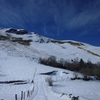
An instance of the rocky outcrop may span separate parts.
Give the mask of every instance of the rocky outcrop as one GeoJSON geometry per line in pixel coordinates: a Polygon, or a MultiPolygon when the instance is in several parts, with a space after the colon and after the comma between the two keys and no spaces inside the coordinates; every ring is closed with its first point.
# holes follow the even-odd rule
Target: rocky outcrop
{"type": "Polygon", "coordinates": [[[27,30],[16,30],[16,29],[11,28],[5,31],[5,33],[2,34],[2,33],[0,34],[0,40],[8,40],[13,42],[16,42],[23,45],[29,46],[31,41],[32,42],[32,40],[30,38],[28,39],[28,38],[24,38],[22,35],[24,35],[24,34],[28,34],[28,31],[27,30]],[[13,34],[17,34],[17,35],[13,35],[13,34]],[[18,35],[18,36],[17,36],[18,35]]]}
{"type": "Polygon", "coordinates": [[[46,43],[50,42],[50,39],[45,38],[40,35],[36,33],[34,33],[28,32],[28,31],[23,29],[22,31],[22,29],[18,29],[10,28],[11,29],[6,29],[2,30],[4,29],[0,30],[0,40],[10,40],[8,41],[16,42],[20,44],[29,46],[31,44],[29,43],[33,41],[34,42],[42,43],[46,43]]]}
{"type": "Polygon", "coordinates": [[[12,28],[8,30],[6,30],[6,32],[11,33],[20,34],[18,35],[28,34],[28,31],[26,30],[17,30],[12,28]]]}

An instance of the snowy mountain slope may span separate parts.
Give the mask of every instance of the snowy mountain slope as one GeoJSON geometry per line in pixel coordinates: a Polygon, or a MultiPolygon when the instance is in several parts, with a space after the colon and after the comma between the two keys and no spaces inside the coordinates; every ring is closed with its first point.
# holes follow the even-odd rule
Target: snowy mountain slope
{"type": "Polygon", "coordinates": [[[25,100],[71,100],[71,98],[69,98],[69,94],[72,94],[72,96],[79,96],[79,100],[99,100],[100,98],[100,88],[99,81],[93,80],[87,82],[80,80],[70,80],[71,77],[73,77],[73,72],[66,70],[42,65],[37,62],[38,58],[41,57],[45,58],[51,56],[56,56],[57,60],[62,58],[66,60],[77,58],[79,59],[81,58],[85,60],[85,61],[90,60],[94,62],[96,62],[100,61],[100,56],[99,58],[100,52],[100,47],[91,46],[91,45],[74,41],[68,40],[63,41],[59,41],[47,38],[34,33],[34,32],[31,33],[25,30],[19,29],[18,30],[8,28],[10,29],[0,29],[0,100],[14,100],[15,98],[15,94],[17,94],[19,100],[21,99],[21,91],[24,91],[27,95],[27,91],[32,89],[33,85],[34,87],[34,91],[30,97],[25,96],[25,100]],[[26,84],[18,84],[12,83],[8,84],[2,82],[16,81],[17,80],[23,80],[28,83],[26,84]],[[53,81],[53,85],[52,87],[48,86],[48,85],[45,80],[48,77],[52,77],[53,81]],[[57,72],[55,73],[57,74],[49,75],[42,75],[39,73],[44,73],[51,72],[53,71],[57,72]],[[61,96],[64,92],[66,95],[61,96]],[[30,82],[32,82],[32,80],[34,80],[34,84],[30,82]],[[68,74],[66,74],[62,72],[66,72],[68,74]]]}
{"type": "Polygon", "coordinates": [[[70,40],[60,41],[47,38],[39,35],[33,32],[31,32],[24,33],[24,31],[26,32],[26,30],[19,29],[19,30],[14,29],[10,28],[12,29],[8,28],[10,29],[1,29],[0,32],[0,44],[2,48],[0,48],[1,50],[8,51],[7,53],[10,54],[10,51],[16,53],[17,56],[22,56],[22,55],[27,57],[29,56],[31,58],[37,58],[41,57],[56,56],[58,60],[62,58],[67,60],[71,59],[75,59],[76,58],[81,59],[81,58],[85,61],[89,60],[93,62],[97,62],[100,61],[100,47],[93,46],[88,44],[74,41],[70,40]],[[5,50],[3,49],[4,47],[5,49],[5,50]]]}

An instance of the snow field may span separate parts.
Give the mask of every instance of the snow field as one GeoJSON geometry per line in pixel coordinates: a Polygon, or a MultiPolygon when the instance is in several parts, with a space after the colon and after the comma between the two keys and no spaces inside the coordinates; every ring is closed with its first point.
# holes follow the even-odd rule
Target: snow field
{"type": "Polygon", "coordinates": [[[5,64],[5,59],[0,60],[0,65],[2,65],[0,68],[1,72],[0,73],[4,75],[2,75],[0,76],[0,80],[4,81],[14,80],[27,80],[29,83],[30,84],[18,85],[9,84],[11,85],[5,84],[0,84],[0,99],[8,100],[9,97],[9,100],[14,100],[14,95],[17,94],[18,94],[18,98],[20,98],[21,91],[26,91],[31,89],[32,87],[32,85],[30,83],[33,78],[34,78],[35,84],[35,89],[32,96],[29,98],[26,99],[29,100],[39,100],[39,98],[42,100],[62,100],[70,100],[69,96],[67,95],[72,94],[72,96],[79,96],[80,98],[80,100],[95,100],[93,99],[99,100],[100,96],[99,91],[100,93],[100,88],[99,81],[88,81],[88,82],[80,80],[70,80],[71,77],[73,77],[73,72],[56,68],[51,67],[47,66],[41,65],[29,59],[21,57],[19,58],[12,57],[8,57],[5,64]],[[40,73],[50,72],[51,71],[55,71],[53,70],[58,71],[56,74],[56,75],[51,76],[53,80],[53,85],[52,87],[48,87],[47,83],[45,82],[45,78],[50,76],[45,75],[40,75],[40,73]],[[68,94],[61,97],[60,97],[62,94],[63,93],[68,94]],[[65,71],[70,74],[64,74],[63,71],[65,71]],[[35,79],[34,77],[34,73],[36,73],[35,75],[35,79]]]}
{"type": "MultiPolygon", "coordinates": [[[[30,98],[25,99],[28,100],[71,100],[71,98],[69,98],[69,94],[72,94],[72,96],[79,96],[79,100],[100,100],[100,81],[93,80],[91,81],[74,80],[70,80],[71,77],[73,77],[73,72],[67,70],[63,70],[58,68],[54,68],[49,66],[45,66],[38,63],[37,59],[40,57],[44,57],[45,58],[49,56],[55,56],[57,59],[58,60],[62,58],[65,60],[69,60],[70,61],[71,59],[78,58],[79,61],[81,58],[85,61],[89,60],[95,63],[96,62],[100,61],[100,57],[95,56],[87,52],[86,50],[89,50],[100,55],[100,47],[96,47],[86,44],[84,45],[86,46],[82,46],[83,50],[78,48],[79,47],[71,45],[68,43],[62,44],[49,42],[49,43],[43,42],[45,43],[40,43],[38,42],[42,39],[44,39],[44,41],[48,41],[48,38],[43,37],[36,34],[32,33],[32,35],[22,35],[17,35],[13,34],[12,36],[19,38],[20,37],[27,40],[28,39],[32,39],[33,41],[30,46],[25,46],[20,44],[16,42],[13,42],[9,40],[5,41],[1,40],[0,43],[0,81],[7,81],[20,80],[24,80],[28,82],[28,84],[22,84],[18,85],[10,84],[0,84],[0,100],[2,99],[7,100],[14,100],[15,98],[15,94],[19,95],[18,96],[18,100],[20,100],[21,91],[27,92],[27,91],[32,89],[33,85],[32,83],[31,85],[31,81],[34,80],[34,91],[30,98]],[[49,87],[45,81],[45,79],[48,77],[52,77],[53,81],[53,86],[49,87]],[[50,72],[53,71],[59,71],[54,75],[49,76],[47,75],[40,75],[40,73],[43,73],[50,72]],[[70,74],[64,74],[65,71],[69,73],[70,74]],[[60,96],[64,93],[68,95],[63,95],[62,97],[60,96]]],[[[7,35],[5,31],[8,29],[3,29],[1,30],[0,31],[0,35],[6,36],[7,35]]]]}
{"type": "MultiPolygon", "coordinates": [[[[60,77],[58,81],[57,80],[55,77],[56,81],[54,81],[54,85],[55,86],[51,87],[51,91],[53,91],[58,94],[64,93],[67,94],[67,98],[69,94],[72,94],[72,96],[79,96],[80,100],[99,100],[100,96],[100,92],[99,94],[100,90],[100,83],[99,85],[100,81],[91,80],[91,81],[76,80],[70,80],[70,77],[73,77],[71,76],[70,75],[67,79],[65,76],[64,75],[62,79],[62,76],[60,81],[60,77]],[[63,78],[65,77],[65,79],[63,78]]],[[[64,96],[66,96],[65,94],[64,96]]],[[[63,96],[62,97],[63,99],[63,96]]]]}

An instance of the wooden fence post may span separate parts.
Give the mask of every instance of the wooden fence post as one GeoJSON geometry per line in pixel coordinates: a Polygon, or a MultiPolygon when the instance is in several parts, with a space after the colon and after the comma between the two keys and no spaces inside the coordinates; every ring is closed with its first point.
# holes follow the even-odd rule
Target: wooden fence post
{"type": "Polygon", "coordinates": [[[24,100],[25,100],[25,91],[24,93],[24,100]]]}
{"type": "Polygon", "coordinates": [[[17,100],[17,94],[15,94],[15,100],[17,100]]]}
{"type": "Polygon", "coordinates": [[[21,91],[21,100],[23,100],[23,91],[21,91]]]}
{"type": "Polygon", "coordinates": [[[29,91],[27,91],[27,97],[29,97],[29,91]]]}

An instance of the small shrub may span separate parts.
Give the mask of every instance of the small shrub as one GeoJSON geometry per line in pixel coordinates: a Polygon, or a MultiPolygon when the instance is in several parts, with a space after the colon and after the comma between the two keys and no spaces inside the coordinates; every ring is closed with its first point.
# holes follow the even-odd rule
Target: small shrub
{"type": "Polygon", "coordinates": [[[53,81],[51,77],[48,77],[45,79],[49,86],[53,86],[53,81]]]}
{"type": "Polygon", "coordinates": [[[86,75],[84,75],[83,80],[85,81],[89,81],[90,79],[90,77],[86,75]]]}
{"type": "Polygon", "coordinates": [[[72,80],[77,80],[74,78],[69,78],[72,80]]]}
{"type": "Polygon", "coordinates": [[[81,80],[82,78],[81,77],[77,77],[77,80],[81,80]]]}
{"type": "Polygon", "coordinates": [[[94,71],[94,75],[97,80],[100,80],[100,68],[98,67],[99,68],[95,68],[94,71]]]}
{"type": "Polygon", "coordinates": [[[78,79],[78,73],[76,72],[74,72],[73,75],[75,77],[71,78],[71,80],[75,80],[78,79]]]}
{"type": "Polygon", "coordinates": [[[76,78],[77,80],[78,74],[77,72],[76,72],[73,73],[74,78],[76,78]]]}

